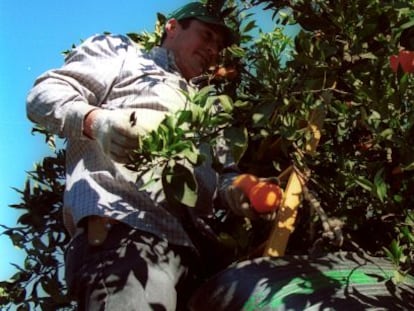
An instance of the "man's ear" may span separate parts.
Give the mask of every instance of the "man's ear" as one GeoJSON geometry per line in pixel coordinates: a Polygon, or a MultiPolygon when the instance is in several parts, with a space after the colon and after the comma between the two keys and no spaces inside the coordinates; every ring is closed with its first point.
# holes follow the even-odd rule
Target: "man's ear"
{"type": "Polygon", "coordinates": [[[178,23],[176,19],[172,18],[173,19],[170,19],[166,22],[165,29],[167,36],[169,36],[174,35],[177,28],[178,23]]]}

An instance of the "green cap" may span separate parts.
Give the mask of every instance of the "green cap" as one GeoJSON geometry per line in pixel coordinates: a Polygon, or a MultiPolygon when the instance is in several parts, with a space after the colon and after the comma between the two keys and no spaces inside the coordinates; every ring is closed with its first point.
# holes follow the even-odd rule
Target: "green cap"
{"type": "Polygon", "coordinates": [[[202,3],[198,2],[192,2],[187,4],[173,12],[168,16],[168,19],[175,18],[173,19],[180,20],[190,18],[196,19],[205,23],[215,25],[221,27],[225,36],[227,46],[235,42],[235,35],[231,29],[226,25],[224,21],[217,12],[213,12],[209,7],[202,3]]]}

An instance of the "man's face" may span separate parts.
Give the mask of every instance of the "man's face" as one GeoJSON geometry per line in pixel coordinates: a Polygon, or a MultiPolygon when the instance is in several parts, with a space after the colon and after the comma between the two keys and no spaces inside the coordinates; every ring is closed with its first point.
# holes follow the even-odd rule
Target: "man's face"
{"type": "Polygon", "coordinates": [[[223,41],[222,34],[215,28],[210,25],[194,19],[190,21],[190,25],[185,29],[175,20],[173,19],[168,21],[166,26],[167,36],[163,44],[163,46],[169,49],[174,53],[177,66],[183,75],[187,80],[200,75],[217,62],[219,52],[220,52],[223,46],[223,41]]]}

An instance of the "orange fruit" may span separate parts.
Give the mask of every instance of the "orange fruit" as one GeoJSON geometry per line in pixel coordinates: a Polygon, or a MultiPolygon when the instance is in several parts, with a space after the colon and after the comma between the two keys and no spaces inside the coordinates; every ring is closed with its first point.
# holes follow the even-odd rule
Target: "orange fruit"
{"type": "Polygon", "coordinates": [[[233,180],[232,185],[241,189],[242,189],[245,195],[248,196],[251,189],[254,186],[259,182],[259,180],[255,175],[249,174],[242,174],[238,176],[233,180]]]}
{"type": "Polygon", "coordinates": [[[232,80],[237,77],[238,73],[236,69],[232,67],[218,67],[215,72],[214,75],[216,78],[220,78],[224,79],[225,78],[231,80],[232,80]]]}
{"type": "Polygon", "coordinates": [[[399,64],[399,59],[397,55],[391,55],[389,58],[391,68],[393,72],[397,72],[399,64]]]}
{"type": "Polygon", "coordinates": [[[404,72],[411,73],[413,73],[414,71],[414,52],[412,51],[403,50],[399,52],[399,57],[398,55],[399,61],[399,62],[404,72]]]}
{"type": "Polygon", "coordinates": [[[265,213],[272,212],[278,209],[281,203],[283,195],[283,191],[277,184],[269,182],[263,181],[259,182],[251,188],[248,196],[251,203],[256,212],[261,213],[265,213]]]}

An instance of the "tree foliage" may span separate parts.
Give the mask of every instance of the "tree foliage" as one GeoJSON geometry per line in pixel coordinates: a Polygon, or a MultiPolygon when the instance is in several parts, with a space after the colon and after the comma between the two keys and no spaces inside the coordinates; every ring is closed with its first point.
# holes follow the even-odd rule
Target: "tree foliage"
{"type": "Polygon", "coordinates": [[[46,157],[36,165],[35,170],[29,173],[24,189],[18,191],[21,195],[21,202],[10,206],[21,211],[21,215],[17,220],[18,226],[9,228],[2,225],[5,230],[1,233],[10,238],[14,246],[24,250],[26,257],[22,266],[15,265],[16,273],[9,279],[0,282],[0,305],[4,307],[3,311],[16,305],[18,310],[32,310],[37,307],[43,310],[71,309],[71,303],[65,293],[65,286],[62,276],[62,261],[65,245],[69,242],[69,237],[62,224],[62,204],[64,181],[64,150],[56,150],[54,155],[46,157]]]}
{"type": "MultiPolygon", "coordinates": [[[[372,255],[389,256],[400,276],[413,271],[414,251],[414,147],[413,136],[414,114],[414,78],[400,69],[395,73],[390,69],[389,58],[402,48],[414,50],[414,5],[411,0],[392,1],[366,0],[333,1],[311,0],[252,1],[209,1],[216,9],[221,8],[238,34],[239,43],[230,47],[223,53],[221,66],[238,71],[237,77],[217,76],[214,71],[199,80],[204,86],[197,94],[187,94],[190,103],[185,110],[177,112],[176,118],[167,117],[159,128],[143,140],[143,148],[135,157],[136,163],[146,163],[142,166],[132,164],[130,168],[143,174],[155,165],[164,168],[152,180],[162,184],[171,203],[193,207],[197,185],[192,169],[212,156],[211,150],[200,151],[197,147],[203,143],[213,148],[219,144],[218,133],[223,131],[242,170],[263,177],[277,176],[290,164],[311,175],[307,187],[329,218],[338,222],[345,242],[339,246],[320,239],[324,224],[306,200],[302,204],[294,233],[289,242],[287,253],[303,254],[316,247],[323,251],[362,249],[372,255]],[[318,151],[311,155],[305,154],[305,146],[311,138],[308,125],[311,113],[316,110],[324,110],[325,120],[318,151]],[[260,29],[252,8],[271,12],[275,28],[266,32],[260,29]],[[285,25],[296,25],[298,32],[293,39],[283,32],[285,25]]],[[[24,264],[10,280],[0,282],[0,306],[18,306],[19,310],[38,308],[43,310],[72,309],[73,305],[67,297],[62,277],[62,253],[68,238],[61,221],[61,209],[64,178],[64,150],[56,150],[53,156],[47,157],[29,175],[19,203],[11,206],[23,211],[17,226],[3,231],[17,247],[28,253],[24,264]]],[[[270,225],[260,220],[249,222],[217,208],[216,217],[210,224],[231,254],[231,261],[250,256],[267,237],[270,225]]],[[[128,35],[148,49],[159,42],[165,17],[159,14],[155,32],[128,35]]],[[[219,159],[212,158],[213,164],[217,171],[221,170],[219,159]]]]}

